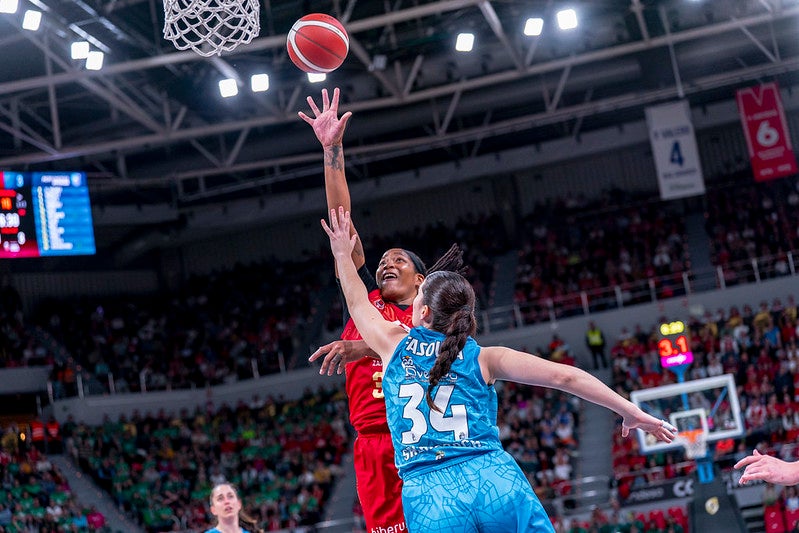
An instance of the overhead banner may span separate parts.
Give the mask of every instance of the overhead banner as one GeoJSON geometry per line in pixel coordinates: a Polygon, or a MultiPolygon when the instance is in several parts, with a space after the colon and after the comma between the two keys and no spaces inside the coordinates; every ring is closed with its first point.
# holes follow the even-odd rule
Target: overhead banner
{"type": "Polygon", "coordinates": [[[646,109],[646,117],[657,175],[661,199],[667,200],[704,194],[705,188],[694,131],[690,117],[690,110],[687,100],[646,109]]]}
{"type": "Polygon", "coordinates": [[[797,163],[793,151],[786,119],[777,84],[772,82],[754,87],[739,89],[736,94],[736,98],[747,143],[753,173],[756,181],[764,181],[797,174],[797,163]]]}

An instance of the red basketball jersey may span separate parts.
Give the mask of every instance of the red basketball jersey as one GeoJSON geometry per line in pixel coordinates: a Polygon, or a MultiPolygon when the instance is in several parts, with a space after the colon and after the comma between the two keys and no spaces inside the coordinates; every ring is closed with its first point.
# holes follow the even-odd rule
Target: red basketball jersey
{"type": "MultiPolygon", "coordinates": [[[[350,418],[353,427],[360,433],[388,432],[385,406],[382,388],[383,367],[381,360],[370,357],[364,357],[359,360],[348,364],[345,368],[346,372],[346,390],[349,398],[350,418]]],[[[408,326],[412,326],[412,305],[404,310],[394,304],[384,302],[381,298],[379,289],[374,289],[368,295],[369,299],[387,321],[393,322],[398,321],[408,326]]],[[[340,338],[346,340],[362,340],[361,336],[350,317],[340,338]]]]}

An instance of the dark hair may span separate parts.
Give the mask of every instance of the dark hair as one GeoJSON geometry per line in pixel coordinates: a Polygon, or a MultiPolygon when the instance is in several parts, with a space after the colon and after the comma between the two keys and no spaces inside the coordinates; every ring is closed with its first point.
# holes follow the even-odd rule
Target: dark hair
{"type": "Polygon", "coordinates": [[[429,308],[432,316],[431,330],[446,334],[440,348],[439,353],[429,375],[429,384],[426,395],[427,404],[434,410],[441,411],[433,402],[431,392],[438,384],[441,378],[450,371],[452,363],[465,345],[468,336],[474,335],[476,328],[476,319],[474,315],[475,293],[470,283],[460,273],[440,270],[427,275],[424,284],[422,303],[429,308]]]}
{"type": "Polygon", "coordinates": [[[458,244],[452,244],[450,248],[435,263],[435,264],[428,269],[425,264],[417,254],[407,249],[401,248],[402,251],[408,255],[417,273],[425,275],[438,271],[449,271],[464,274],[466,270],[463,259],[463,253],[458,244]]]}
{"type": "Polygon", "coordinates": [[[431,274],[440,271],[444,271],[455,272],[464,276],[468,268],[464,266],[463,252],[457,243],[451,245],[447,252],[440,258],[429,268],[426,274],[431,274]]]}
{"type": "Polygon", "coordinates": [[[399,248],[406,254],[407,254],[411,261],[414,266],[416,272],[423,275],[426,275],[427,269],[424,263],[419,256],[415,253],[409,250],[403,248],[399,248]]]}
{"type": "MultiPolygon", "coordinates": [[[[252,533],[263,533],[263,530],[259,527],[256,519],[252,517],[243,510],[243,504],[242,507],[239,511],[238,515],[240,524],[252,533]]],[[[212,505],[213,505],[213,493],[218,488],[225,485],[230,486],[236,495],[237,498],[241,501],[240,494],[235,484],[225,481],[212,486],[209,498],[212,505]]]]}

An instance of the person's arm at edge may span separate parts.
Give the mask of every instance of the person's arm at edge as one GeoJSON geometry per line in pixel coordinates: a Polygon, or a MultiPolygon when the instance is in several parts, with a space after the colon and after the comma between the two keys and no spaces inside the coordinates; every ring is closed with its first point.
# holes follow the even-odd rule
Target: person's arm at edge
{"type": "Polygon", "coordinates": [[[487,383],[492,383],[497,379],[517,382],[531,385],[548,387],[564,391],[611,410],[623,417],[622,435],[626,437],[630,429],[638,427],[653,434],[661,440],[672,442],[677,429],[665,422],[645,413],[633,403],[619,395],[591,374],[575,367],[549,361],[534,355],[503,347],[482,347],[480,355],[480,365],[487,383]]]}
{"type": "Polygon", "coordinates": [[[397,345],[408,333],[396,324],[386,321],[377,309],[370,303],[366,287],[360,278],[352,258],[352,250],[358,237],[350,233],[349,213],[340,208],[337,215],[335,210],[331,210],[331,223],[329,227],[323,219],[322,227],[331,239],[331,247],[335,260],[343,293],[352,318],[359,332],[370,348],[379,355],[384,365],[388,363],[397,345]]]}
{"type": "Polygon", "coordinates": [[[762,454],[756,448],[751,455],[746,457],[737,462],[733,468],[738,469],[745,467],[744,471],[739,480],[739,484],[745,484],[750,481],[760,480],[767,482],[786,486],[799,484],[799,461],[791,462],[784,461],[775,457],[762,454]]]}

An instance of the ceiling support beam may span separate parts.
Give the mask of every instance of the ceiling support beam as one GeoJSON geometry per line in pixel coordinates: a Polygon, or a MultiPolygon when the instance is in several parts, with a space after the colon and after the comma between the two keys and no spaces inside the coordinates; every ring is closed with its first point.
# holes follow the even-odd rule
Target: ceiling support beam
{"type": "MultiPolygon", "coordinates": [[[[777,57],[755,36],[752,33],[746,26],[742,25],[741,24],[740,28],[744,35],[752,41],[763,53],[769,60],[773,63],[777,62],[777,57]]],[[[734,17],[731,17],[731,20],[735,21],[739,20],[734,17]]]]}
{"type": "MultiPolygon", "coordinates": [[[[48,99],[50,114],[50,119],[53,136],[53,144],[56,149],[60,149],[62,146],[62,142],[60,122],[55,86],[51,84],[48,87],[48,99]]],[[[52,61],[49,55],[45,55],[44,59],[45,65],[45,70],[48,75],[52,75],[52,61]]],[[[47,35],[45,33],[44,46],[49,48],[47,35]]]]}
{"type": "Polygon", "coordinates": [[[372,63],[372,59],[366,49],[361,45],[359,41],[352,36],[350,36],[350,50],[361,62],[365,66],[369,72],[383,87],[388,93],[396,97],[401,93],[394,83],[380,70],[369,68],[372,63]]]}
{"type": "Polygon", "coordinates": [[[44,140],[39,139],[38,136],[29,135],[12,126],[0,121],[0,129],[10,134],[15,138],[25,142],[43,151],[49,153],[53,156],[57,156],[59,152],[44,140]]]}
{"type": "MultiPolygon", "coordinates": [[[[393,107],[400,103],[414,103],[451,95],[458,91],[477,91],[485,87],[515,81],[564,69],[569,65],[573,67],[628,55],[657,46],[666,46],[728,31],[740,31],[740,26],[771,21],[772,14],[744,18],[737,22],[727,21],[704,27],[652,38],[649,43],[637,42],[629,43],[530,66],[522,74],[514,69],[416,91],[399,98],[379,98],[351,103],[350,109],[355,112],[393,107]]],[[[49,153],[36,153],[20,154],[8,159],[30,163],[98,154],[109,148],[130,151],[154,144],[163,145],[184,142],[192,138],[240,131],[242,129],[290,122],[295,119],[294,107],[304,88],[297,84],[286,106],[282,105],[283,113],[275,116],[255,116],[242,121],[234,121],[181,129],[173,124],[173,129],[101,143],[71,146],[56,157],[49,153]]],[[[799,5],[785,10],[772,17],[799,15],[799,5]]],[[[785,66],[794,64],[789,60],[772,64],[776,71],[785,71],[785,66]]],[[[8,84],[0,84],[0,93],[3,87],[8,88],[8,84]]],[[[79,77],[83,83],[90,80],[79,77]]],[[[404,86],[408,87],[411,76],[404,86]]]]}
{"type": "Polygon", "coordinates": [[[634,14],[636,18],[637,23],[641,32],[642,38],[644,42],[649,42],[650,37],[643,14],[643,6],[639,0],[632,0],[630,9],[634,14]]]}
{"type": "MultiPolygon", "coordinates": [[[[580,54],[574,58],[575,65],[604,60],[631,54],[655,47],[681,43],[704,37],[710,37],[734,30],[740,30],[740,25],[751,26],[766,23],[776,20],[799,16],[799,5],[778,11],[774,14],[768,13],[742,18],[737,22],[727,21],[651,38],[649,42],[640,41],[580,54]]],[[[50,78],[46,76],[34,77],[8,82],[0,83],[0,95],[26,90],[45,87],[50,83],[57,85],[74,82],[90,78],[160,67],[172,64],[206,60],[191,50],[114,64],[110,64],[99,71],[76,70],[71,69],[67,72],[56,74],[50,78]]],[[[398,22],[415,18],[476,5],[483,0],[445,0],[437,3],[423,5],[398,12],[356,21],[349,25],[348,30],[353,33],[379,27],[392,22],[398,22]]],[[[286,35],[278,35],[259,39],[250,44],[239,47],[231,53],[251,52],[285,46],[286,35]]],[[[560,59],[526,68],[525,75],[562,69],[567,60],[560,59]]],[[[515,75],[522,75],[515,71],[515,75]]]]}
{"type": "MultiPolygon", "coordinates": [[[[681,100],[685,95],[684,90],[679,69],[673,41],[669,41],[668,47],[671,65],[677,90],[677,95],[681,100]]],[[[667,36],[671,36],[670,26],[668,20],[664,6],[660,6],[659,11],[662,24],[667,36]]]]}
{"type": "Polygon", "coordinates": [[[250,128],[245,128],[240,132],[234,145],[229,155],[225,160],[224,165],[226,167],[231,167],[239,155],[244,143],[248,137],[251,130],[250,128]]]}
{"type": "Polygon", "coordinates": [[[402,93],[402,98],[407,97],[410,93],[416,80],[421,68],[422,64],[424,60],[424,56],[420,54],[416,56],[412,65],[409,73],[407,78],[406,78],[402,93]]]}
{"type": "MultiPolygon", "coordinates": [[[[99,84],[89,79],[79,79],[78,83],[104,100],[114,108],[126,114],[131,118],[153,131],[158,132],[163,130],[162,126],[156,122],[146,113],[134,105],[123,102],[113,94],[99,85],[99,84]]],[[[45,45],[35,38],[28,36],[28,40],[38,48],[57,65],[64,70],[71,70],[71,66],[52,51],[45,45]]],[[[58,74],[49,77],[52,81],[58,74]]],[[[55,87],[53,82],[52,86],[55,87]]]]}
{"type": "MultiPolygon", "coordinates": [[[[577,139],[579,138],[583,122],[585,115],[579,115],[576,119],[572,132],[572,138],[577,139]]],[[[584,100],[584,104],[590,102],[593,95],[593,88],[589,88],[586,92],[584,100]]]]}
{"type": "Polygon", "coordinates": [[[437,129],[437,135],[440,136],[445,134],[448,128],[461,97],[462,91],[458,90],[453,95],[443,120],[440,125],[437,129]]]}
{"type": "Polygon", "coordinates": [[[553,96],[551,101],[547,105],[547,109],[551,111],[555,110],[559,104],[569,76],[571,72],[571,64],[568,64],[564,69],[561,74],[558,85],[553,96]]]}
{"type": "Polygon", "coordinates": [[[509,40],[502,26],[501,22],[489,0],[483,0],[478,5],[479,8],[490,27],[511,58],[516,67],[519,71],[523,71],[526,65],[522,60],[517,50],[509,40]]]}
{"type": "MultiPolygon", "coordinates": [[[[471,158],[476,157],[479,151],[482,141],[486,137],[482,136],[475,139],[474,144],[470,152],[469,157],[471,158]]],[[[490,123],[493,114],[492,110],[489,109],[485,114],[481,124],[481,128],[486,129],[490,123]]]]}
{"type": "MultiPolygon", "coordinates": [[[[617,111],[643,105],[649,105],[675,98],[677,91],[676,86],[652,90],[644,93],[634,92],[601,100],[588,101],[568,107],[562,107],[552,112],[546,111],[516,117],[499,122],[445,134],[441,137],[421,136],[416,138],[348,148],[348,157],[365,163],[390,159],[402,155],[417,153],[493,136],[508,134],[538,126],[553,124],[594,114],[617,111]]],[[[686,90],[688,94],[699,93],[731,84],[799,70],[799,57],[776,65],[768,64],[696,79],[686,90]]],[[[243,172],[299,164],[318,165],[319,154],[315,152],[239,163],[229,168],[188,170],[167,177],[179,181],[235,172],[243,172]]],[[[275,176],[248,182],[251,187],[266,186],[274,182],[287,180],[317,172],[319,168],[315,166],[281,173],[275,170],[275,176]]],[[[163,183],[165,177],[161,175],[152,177],[137,177],[136,183],[143,186],[163,183]]],[[[116,186],[129,187],[131,182],[116,182],[112,180],[105,180],[95,184],[108,190],[116,186]]],[[[0,166],[18,164],[15,158],[0,159],[0,166]]],[[[247,187],[243,184],[230,186],[242,191],[247,187]]],[[[108,152],[109,148],[98,148],[98,152],[108,152]]],[[[217,189],[213,194],[224,191],[217,189]]]]}

